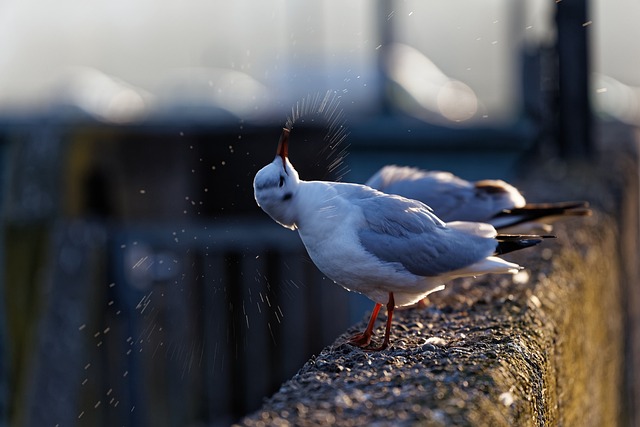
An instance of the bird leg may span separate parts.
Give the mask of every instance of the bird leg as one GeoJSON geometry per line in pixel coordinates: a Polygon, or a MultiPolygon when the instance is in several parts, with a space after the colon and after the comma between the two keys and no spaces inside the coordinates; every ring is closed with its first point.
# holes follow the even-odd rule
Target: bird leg
{"type": "Polygon", "coordinates": [[[370,344],[373,333],[373,328],[380,309],[383,304],[376,303],[371,316],[367,327],[365,331],[350,338],[349,343],[358,347],[362,348],[367,351],[381,351],[389,347],[390,339],[390,333],[394,308],[395,308],[395,302],[393,292],[389,292],[389,299],[386,306],[387,310],[387,320],[383,342],[379,347],[371,348],[366,347],[370,344]]]}
{"type": "Polygon", "coordinates": [[[392,321],[393,313],[395,306],[395,302],[393,292],[389,292],[389,299],[387,305],[387,319],[384,338],[382,345],[376,348],[368,349],[370,351],[380,351],[384,350],[389,346],[390,340],[390,333],[392,321]]]}
{"type": "Polygon", "coordinates": [[[374,325],[382,304],[376,303],[372,312],[369,322],[365,331],[361,333],[355,335],[349,339],[349,343],[358,347],[364,348],[370,344],[374,325]]]}

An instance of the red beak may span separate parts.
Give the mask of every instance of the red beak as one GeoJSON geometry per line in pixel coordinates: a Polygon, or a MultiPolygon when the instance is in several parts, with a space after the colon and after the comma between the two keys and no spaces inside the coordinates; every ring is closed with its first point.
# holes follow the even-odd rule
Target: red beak
{"type": "Polygon", "coordinates": [[[283,128],[281,136],[278,145],[277,151],[277,155],[281,157],[283,162],[283,167],[286,163],[286,160],[288,156],[288,146],[290,130],[286,128],[283,128]]]}
{"type": "Polygon", "coordinates": [[[285,160],[289,155],[289,129],[285,128],[282,128],[282,135],[280,135],[280,141],[278,141],[278,151],[275,153],[282,158],[283,164],[285,160]]]}

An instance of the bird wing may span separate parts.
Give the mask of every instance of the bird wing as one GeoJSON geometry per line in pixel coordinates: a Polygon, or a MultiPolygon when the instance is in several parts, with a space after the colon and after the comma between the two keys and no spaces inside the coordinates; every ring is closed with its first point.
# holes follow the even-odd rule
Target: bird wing
{"type": "Polygon", "coordinates": [[[389,165],[382,168],[367,181],[367,185],[386,193],[399,195],[407,198],[421,201],[434,209],[440,218],[446,220],[467,204],[469,199],[473,198],[473,185],[469,182],[459,178],[449,172],[435,171],[428,171],[416,168],[389,165]]]}
{"type": "Polygon", "coordinates": [[[404,197],[421,201],[431,207],[442,220],[449,221],[477,221],[484,222],[488,221],[495,215],[505,209],[510,209],[525,203],[524,199],[516,189],[503,181],[497,180],[486,180],[473,183],[458,177],[448,172],[438,171],[429,171],[416,168],[395,166],[391,165],[384,167],[371,177],[367,184],[386,193],[400,195],[404,197]]]}
{"type": "Polygon", "coordinates": [[[365,249],[383,261],[400,264],[411,273],[421,276],[435,276],[466,267],[492,255],[497,244],[493,227],[487,224],[459,223],[445,224],[423,203],[398,196],[393,196],[377,192],[373,196],[355,199],[354,203],[361,208],[364,220],[357,234],[361,243],[365,249]]]}

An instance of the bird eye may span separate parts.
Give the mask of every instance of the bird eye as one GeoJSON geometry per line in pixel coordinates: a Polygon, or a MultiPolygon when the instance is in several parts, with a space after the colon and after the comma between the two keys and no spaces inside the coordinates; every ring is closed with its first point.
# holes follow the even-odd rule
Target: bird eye
{"type": "Polygon", "coordinates": [[[285,177],[284,176],[280,176],[279,185],[279,187],[283,187],[285,179],[285,177]]]}

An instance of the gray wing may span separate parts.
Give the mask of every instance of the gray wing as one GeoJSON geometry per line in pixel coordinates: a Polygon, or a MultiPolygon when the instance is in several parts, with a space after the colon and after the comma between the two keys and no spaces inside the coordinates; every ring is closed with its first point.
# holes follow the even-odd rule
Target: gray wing
{"type": "Polygon", "coordinates": [[[460,212],[464,212],[469,202],[474,196],[473,184],[450,173],[438,171],[428,171],[416,168],[391,165],[382,168],[367,181],[367,185],[389,194],[394,194],[423,202],[432,208],[440,218],[446,221],[461,219],[476,219],[474,218],[460,218],[460,212]]]}
{"type": "Polygon", "coordinates": [[[367,184],[382,191],[421,201],[431,207],[443,221],[471,221],[486,222],[503,210],[512,208],[518,204],[520,199],[524,200],[516,189],[503,181],[482,181],[475,183],[464,180],[448,172],[436,171],[428,171],[415,168],[390,165],[384,167],[369,179],[367,184]]]}
{"type": "Polygon", "coordinates": [[[418,201],[377,193],[377,196],[357,200],[356,204],[361,207],[365,220],[358,234],[361,243],[367,251],[386,262],[398,263],[412,273],[421,276],[434,276],[466,267],[493,254],[497,243],[486,230],[488,226],[493,234],[495,229],[485,224],[459,223],[448,226],[436,217],[428,207],[418,201]]]}

